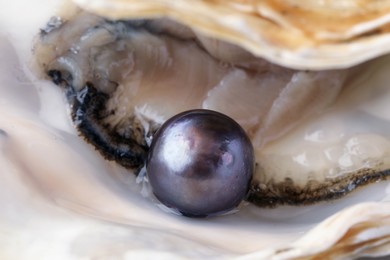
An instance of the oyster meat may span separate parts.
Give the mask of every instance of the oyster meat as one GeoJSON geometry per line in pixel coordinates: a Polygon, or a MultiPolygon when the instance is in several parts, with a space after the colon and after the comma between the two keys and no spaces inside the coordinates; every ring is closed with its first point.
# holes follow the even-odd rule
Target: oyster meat
{"type": "Polygon", "coordinates": [[[69,2],[18,0],[7,4],[0,3],[0,151],[1,191],[0,236],[1,258],[54,258],[58,259],[167,257],[171,259],[194,258],[300,259],[389,255],[390,214],[388,177],[390,145],[388,102],[390,92],[387,83],[390,61],[388,56],[367,60],[387,53],[389,44],[387,2],[344,1],[340,4],[315,1],[130,1],[76,0],[77,6],[69,2]],[[257,167],[249,197],[234,214],[202,220],[187,219],[168,212],[151,197],[142,167],[153,134],[165,120],[181,111],[194,108],[206,108],[220,111],[234,118],[247,132],[255,147],[257,167]],[[41,13],[26,14],[27,19],[15,19],[12,15],[21,11],[20,4],[28,11],[41,5],[41,13]],[[372,184],[345,196],[349,192],[368,183],[372,184]],[[331,24],[323,22],[333,17],[331,24]],[[344,197],[330,202],[326,200],[344,197]]]}
{"type": "Polygon", "coordinates": [[[380,134],[374,125],[381,124],[374,117],[366,116],[372,123],[373,129],[356,130],[350,129],[350,125],[365,125],[364,114],[355,104],[347,106],[346,101],[360,86],[355,86],[352,77],[372,64],[348,69],[314,71],[301,71],[275,65],[253,55],[244,49],[218,39],[208,37],[166,18],[139,20],[108,20],[99,16],[78,10],[68,16],[62,15],[57,21],[55,28],[48,26],[49,30],[43,30],[34,51],[42,75],[47,74],[55,83],[63,88],[71,105],[72,118],[81,134],[109,160],[114,160],[124,167],[138,171],[143,167],[148,150],[148,141],[163,122],[177,113],[194,108],[204,108],[222,112],[235,119],[246,131],[254,144],[257,167],[248,200],[260,206],[274,206],[280,204],[306,204],[340,197],[362,185],[384,179],[389,175],[386,159],[390,147],[386,138],[380,134]],[[296,128],[296,132],[287,134],[296,128]]]}

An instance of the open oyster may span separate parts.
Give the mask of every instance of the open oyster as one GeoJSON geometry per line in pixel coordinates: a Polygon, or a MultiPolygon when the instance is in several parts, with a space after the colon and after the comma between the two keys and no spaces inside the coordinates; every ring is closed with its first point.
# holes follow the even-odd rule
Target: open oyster
{"type": "MultiPolygon", "coordinates": [[[[255,148],[257,168],[248,200],[260,206],[274,206],[278,204],[306,204],[339,197],[364,184],[387,178],[389,145],[385,135],[380,134],[381,121],[365,112],[352,93],[361,91],[353,81],[354,76],[373,64],[347,69],[312,71],[304,71],[278,66],[257,57],[239,46],[202,34],[209,26],[192,21],[196,30],[166,18],[139,20],[108,20],[103,17],[78,10],[53,19],[42,32],[34,51],[42,75],[46,74],[65,91],[72,110],[72,118],[81,134],[109,160],[114,160],[126,168],[139,170],[143,166],[148,150],[148,142],[160,125],[173,115],[189,109],[204,108],[222,112],[237,120],[249,135],[255,148]],[[373,123],[366,127],[367,119],[373,123]]],[[[304,43],[290,51],[307,66],[316,61],[299,56],[303,49],[308,48],[304,43]]],[[[127,18],[121,5],[110,1],[107,16],[114,17],[116,9],[121,10],[120,18],[127,18]]],[[[178,13],[190,18],[185,8],[178,6],[178,13]]],[[[260,29],[258,36],[263,36],[261,27],[252,28],[248,23],[248,30],[260,29]]],[[[240,43],[244,43],[248,36],[242,35],[240,43]]],[[[129,9],[130,17],[136,16],[133,9],[129,9]]],[[[240,8],[237,12],[237,20],[242,12],[240,8]]],[[[154,10],[152,1],[148,6],[154,10]]],[[[317,42],[319,49],[323,43],[317,42]]],[[[224,16],[223,12],[215,17],[224,16]]],[[[337,49],[346,48],[348,44],[337,49]]]]}
{"type": "Polygon", "coordinates": [[[94,148],[80,140],[67,116],[66,106],[60,90],[47,81],[38,80],[25,66],[35,31],[55,13],[45,1],[39,1],[47,10],[30,21],[14,19],[8,15],[20,10],[17,5],[32,6],[37,3],[19,0],[1,7],[2,33],[12,41],[10,45],[4,36],[1,47],[1,69],[0,168],[3,174],[0,197],[4,209],[0,215],[0,227],[8,237],[0,237],[0,241],[6,250],[1,252],[5,258],[35,257],[64,258],[153,257],[164,254],[167,258],[234,257],[261,259],[327,258],[388,255],[390,210],[387,182],[375,183],[338,201],[302,207],[283,206],[275,209],[263,209],[252,205],[301,204],[341,196],[360,185],[386,179],[389,167],[388,101],[387,75],[390,68],[389,57],[383,57],[355,67],[350,66],[387,52],[388,40],[386,29],[388,18],[386,0],[377,5],[367,2],[343,1],[343,5],[331,6],[315,1],[296,2],[260,1],[78,1],[89,13],[72,6],[64,9],[43,28],[34,52],[41,75],[48,75],[66,91],[74,124],[97,149],[114,162],[105,161],[94,148]],[[232,116],[246,129],[256,147],[258,168],[248,205],[244,205],[237,214],[206,220],[188,220],[162,211],[148,198],[129,170],[141,166],[150,137],[163,121],[177,112],[193,107],[205,107],[221,111],[232,116]],[[342,15],[344,23],[336,19],[328,23],[322,22],[342,15]],[[303,68],[322,71],[299,71],[303,68]],[[25,68],[24,72],[14,69],[25,68]]]}

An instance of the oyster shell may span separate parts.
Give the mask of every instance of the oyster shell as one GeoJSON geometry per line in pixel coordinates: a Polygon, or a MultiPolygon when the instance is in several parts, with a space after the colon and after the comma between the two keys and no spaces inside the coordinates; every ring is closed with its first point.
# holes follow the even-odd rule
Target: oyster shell
{"type": "Polygon", "coordinates": [[[215,38],[223,39],[241,46],[255,54],[281,65],[302,69],[323,69],[347,67],[389,52],[389,44],[390,38],[388,34],[390,15],[390,1],[371,1],[349,0],[340,1],[296,0],[251,0],[245,1],[237,0],[221,1],[208,0],[202,1],[193,0],[187,1],[171,1],[149,0],[140,2],[135,0],[116,0],[112,1],[98,0],[75,0],[79,5],[88,10],[113,19],[166,16],[172,18],[205,34],[215,38]]]}
{"type": "MultiPolygon", "coordinates": [[[[25,67],[31,41],[16,41],[35,34],[12,28],[24,28],[29,24],[31,28],[38,28],[53,12],[49,10],[35,22],[24,20],[15,20],[7,14],[21,3],[26,7],[36,4],[32,1],[16,1],[1,7],[1,32],[13,40],[13,47],[3,38],[1,48],[1,94],[0,143],[2,180],[0,197],[3,208],[0,215],[0,228],[6,236],[0,236],[4,250],[0,252],[3,258],[106,258],[110,257],[127,258],[167,257],[171,259],[190,258],[217,258],[221,256],[254,259],[274,259],[356,257],[366,255],[378,256],[388,254],[389,220],[390,213],[388,183],[378,183],[337,202],[307,207],[287,207],[260,210],[252,206],[243,207],[237,214],[203,221],[183,219],[161,211],[140,195],[140,186],[135,184],[135,178],[114,163],[104,161],[94,149],[79,139],[67,117],[66,107],[59,91],[46,81],[40,81],[25,67]]],[[[389,60],[385,57],[372,63],[348,89],[356,90],[365,86],[365,79],[369,78],[374,90],[386,90],[386,84],[382,84],[386,78],[389,60]]],[[[343,99],[343,106],[353,105],[369,96],[371,92],[358,91],[356,95],[344,94],[349,98],[343,99]]],[[[364,102],[362,108],[367,114],[374,114],[378,117],[387,118],[380,101],[376,107],[364,102]]],[[[312,140],[328,142],[338,138],[338,128],[328,132],[336,134],[321,138],[311,135],[312,140]]],[[[280,154],[276,145],[268,150],[269,154],[280,154]]],[[[368,143],[382,144],[383,139],[378,140],[374,138],[368,139],[368,143]]],[[[299,127],[291,134],[300,135],[299,127]]]]}

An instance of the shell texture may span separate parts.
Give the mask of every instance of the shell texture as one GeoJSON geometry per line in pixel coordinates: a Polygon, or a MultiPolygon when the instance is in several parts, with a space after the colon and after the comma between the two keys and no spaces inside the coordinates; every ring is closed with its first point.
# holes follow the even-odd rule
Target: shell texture
{"type": "Polygon", "coordinates": [[[278,0],[231,0],[227,1],[217,0],[147,0],[143,1],[131,0],[75,0],[75,2],[85,9],[113,19],[148,17],[169,17],[210,36],[231,42],[243,47],[258,56],[263,57],[275,63],[294,68],[303,69],[323,69],[348,67],[389,52],[390,48],[390,1],[348,0],[337,1],[321,0],[290,0],[286,1],[278,0]]]}

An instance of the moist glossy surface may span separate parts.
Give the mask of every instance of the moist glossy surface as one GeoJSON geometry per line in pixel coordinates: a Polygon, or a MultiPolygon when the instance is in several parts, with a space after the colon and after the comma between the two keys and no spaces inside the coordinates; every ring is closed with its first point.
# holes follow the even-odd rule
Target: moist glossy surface
{"type": "Polygon", "coordinates": [[[152,143],[147,165],[148,177],[156,197],[169,207],[175,208],[185,215],[192,216],[204,216],[229,210],[238,205],[247,193],[250,181],[252,177],[254,165],[254,158],[252,145],[242,128],[235,121],[224,115],[210,110],[192,110],[180,114],[167,121],[156,134],[152,143]]]}

